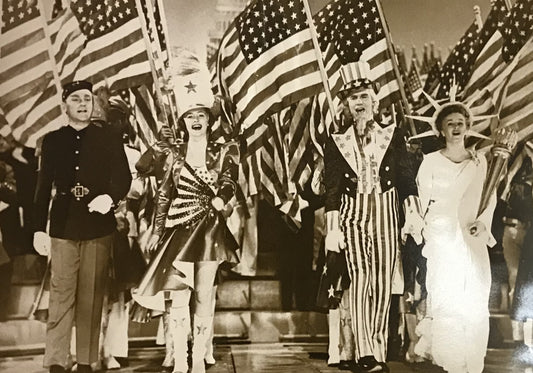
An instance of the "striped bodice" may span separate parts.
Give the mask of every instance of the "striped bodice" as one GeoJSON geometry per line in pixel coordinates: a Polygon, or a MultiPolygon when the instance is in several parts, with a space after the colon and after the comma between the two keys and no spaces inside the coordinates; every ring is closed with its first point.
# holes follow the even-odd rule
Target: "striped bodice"
{"type": "Polygon", "coordinates": [[[179,182],[176,186],[176,195],[173,199],[166,218],[165,227],[172,227],[178,225],[194,225],[200,221],[206,214],[211,206],[211,201],[215,195],[216,176],[209,172],[205,166],[197,169],[194,169],[186,162],[180,174],[179,182]]]}

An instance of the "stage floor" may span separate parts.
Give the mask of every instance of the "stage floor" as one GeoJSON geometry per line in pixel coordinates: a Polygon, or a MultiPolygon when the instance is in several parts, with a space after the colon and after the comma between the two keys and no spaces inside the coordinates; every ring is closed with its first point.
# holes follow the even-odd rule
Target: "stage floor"
{"type": "MultiPolygon", "coordinates": [[[[208,369],[208,373],[288,373],[292,372],[301,373],[332,373],[341,371],[334,367],[328,367],[325,360],[326,356],[326,345],[321,343],[275,343],[263,344],[256,343],[252,344],[224,344],[216,346],[215,355],[217,363],[208,369]]],[[[130,350],[130,367],[111,371],[116,373],[151,372],[159,372],[164,353],[163,348],[157,347],[150,348],[135,348],[130,350]]],[[[533,370],[512,362],[512,350],[497,349],[499,350],[489,350],[486,359],[485,373],[505,373],[510,372],[533,373],[533,370]]],[[[43,373],[48,371],[41,366],[43,355],[31,355],[29,356],[7,357],[0,358],[0,372],[7,373],[43,373]]],[[[408,364],[400,362],[390,362],[389,366],[392,373],[440,373],[444,371],[428,363],[420,364],[408,364]]]]}

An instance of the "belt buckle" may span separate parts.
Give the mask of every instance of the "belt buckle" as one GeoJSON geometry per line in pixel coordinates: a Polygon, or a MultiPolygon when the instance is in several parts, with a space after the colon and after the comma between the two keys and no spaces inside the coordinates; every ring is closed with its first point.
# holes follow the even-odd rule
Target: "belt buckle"
{"type": "Polygon", "coordinates": [[[81,198],[85,196],[89,193],[89,189],[85,187],[82,185],[77,185],[72,188],[71,189],[71,193],[77,198],[81,198]]]}

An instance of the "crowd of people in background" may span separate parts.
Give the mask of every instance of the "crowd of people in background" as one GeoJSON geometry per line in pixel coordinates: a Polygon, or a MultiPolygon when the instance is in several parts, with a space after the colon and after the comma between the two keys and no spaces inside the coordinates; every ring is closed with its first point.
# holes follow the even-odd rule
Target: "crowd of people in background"
{"type": "MultiPolygon", "coordinates": [[[[169,83],[178,101],[175,127],[163,127],[155,144],[141,153],[130,123],[131,109],[120,96],[107,92],[95,96],[90,82],[78,81],[65,84],[62,97],[70,123],[44,136],[37,156],[28,149],[15,148],[7,139],[0,139],[0,269],[2,284],[10,283],[10,258],[34,250],[50,259],[50,270],[45,279],[47,291],[38,301],[38,310],[46,309],[47,335],[44,365],[55,373],[62,373],[74,366],[78,372],[119,368],[128,364],[128,323],[160,319],[158,340],[167,347],[162,371],[203,373],[209,364],[214,364],[213,343],[216,291],[221,268],[229,270],[240,262],[239,241],[226,223],[236,204],[241,145],[237,139],[223,143],[211,142],[210,131],[216,115],[213,96],[169,83]],[[70,351],[73,327],[75,331],[76,351],[70,351]]],[[[314,247],[321,248],[315,256],[342,256],[345,269],[344,282],[325,312],[329,312],[330,340],[328,364],[355,372],[389,372],[387,361],[400,358],[410,363],[430,361],[453,373],[482,373],[489,336],[489,309],[511,312],[517,360],[533,364],[533,229],[533,169],[529,157],[481,210],[479,206],[488,169],[485,155],[465,147],[472,122],[470,110],[458,101],[441,106],[434,115],[432,125],[441,147],[423,155],[399,125],[378,122],[379,90],[366,61],[343,65],[341,75],[344,84],[339,93],[341,119],[324,146],[323,173],[318,173],[320,187],[307,189],[311,206],[304,210],[303,237],[295,249],[307,253],[292,259],[311,267],[314,247]]],[[[305,296],[296,303],[303,310],[316,310],[316,291],[305,286],[305,296]]],[[[187,74],[187,80],[204,79],[198,70],[187,74]]],[[[292,293],[284,301],[284,311],[292,308],[292,293]]],[[[1,286],[0,302],[10,294],[1,286]]],[[[332,268],[316,268],[318,277],[332,268]]],[[[302,282],[288,274],[286,282],[302,282]]],[[[309,276],[310,269],[297,272],[309,276]]]]}

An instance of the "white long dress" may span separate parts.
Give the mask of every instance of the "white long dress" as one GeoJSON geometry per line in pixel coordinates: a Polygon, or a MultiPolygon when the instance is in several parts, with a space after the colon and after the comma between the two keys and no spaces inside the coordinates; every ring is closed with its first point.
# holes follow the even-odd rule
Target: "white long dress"
{"type": "Polygon", "coordinates": [[[425,240],[423,254],[427,259],[427,278],[428,302],[426,323],[420,343],[428,349],[435,362],[449,372],[482,373],[489,334],[489,318],[488,301],[491,282],[490,267],[487,246],[493,239],[488,231],[474,238],[469,232],[468,227],[477,219],[482,221],[490,230],[494,202],[478,217],[477,214],[487,169],[487,163],[484,157],[473,154],[473,158],[459,163],[452,162],[438,151],[425,156],[418,173],[417,180],[424,221],[423,236],[425,240]]]}

